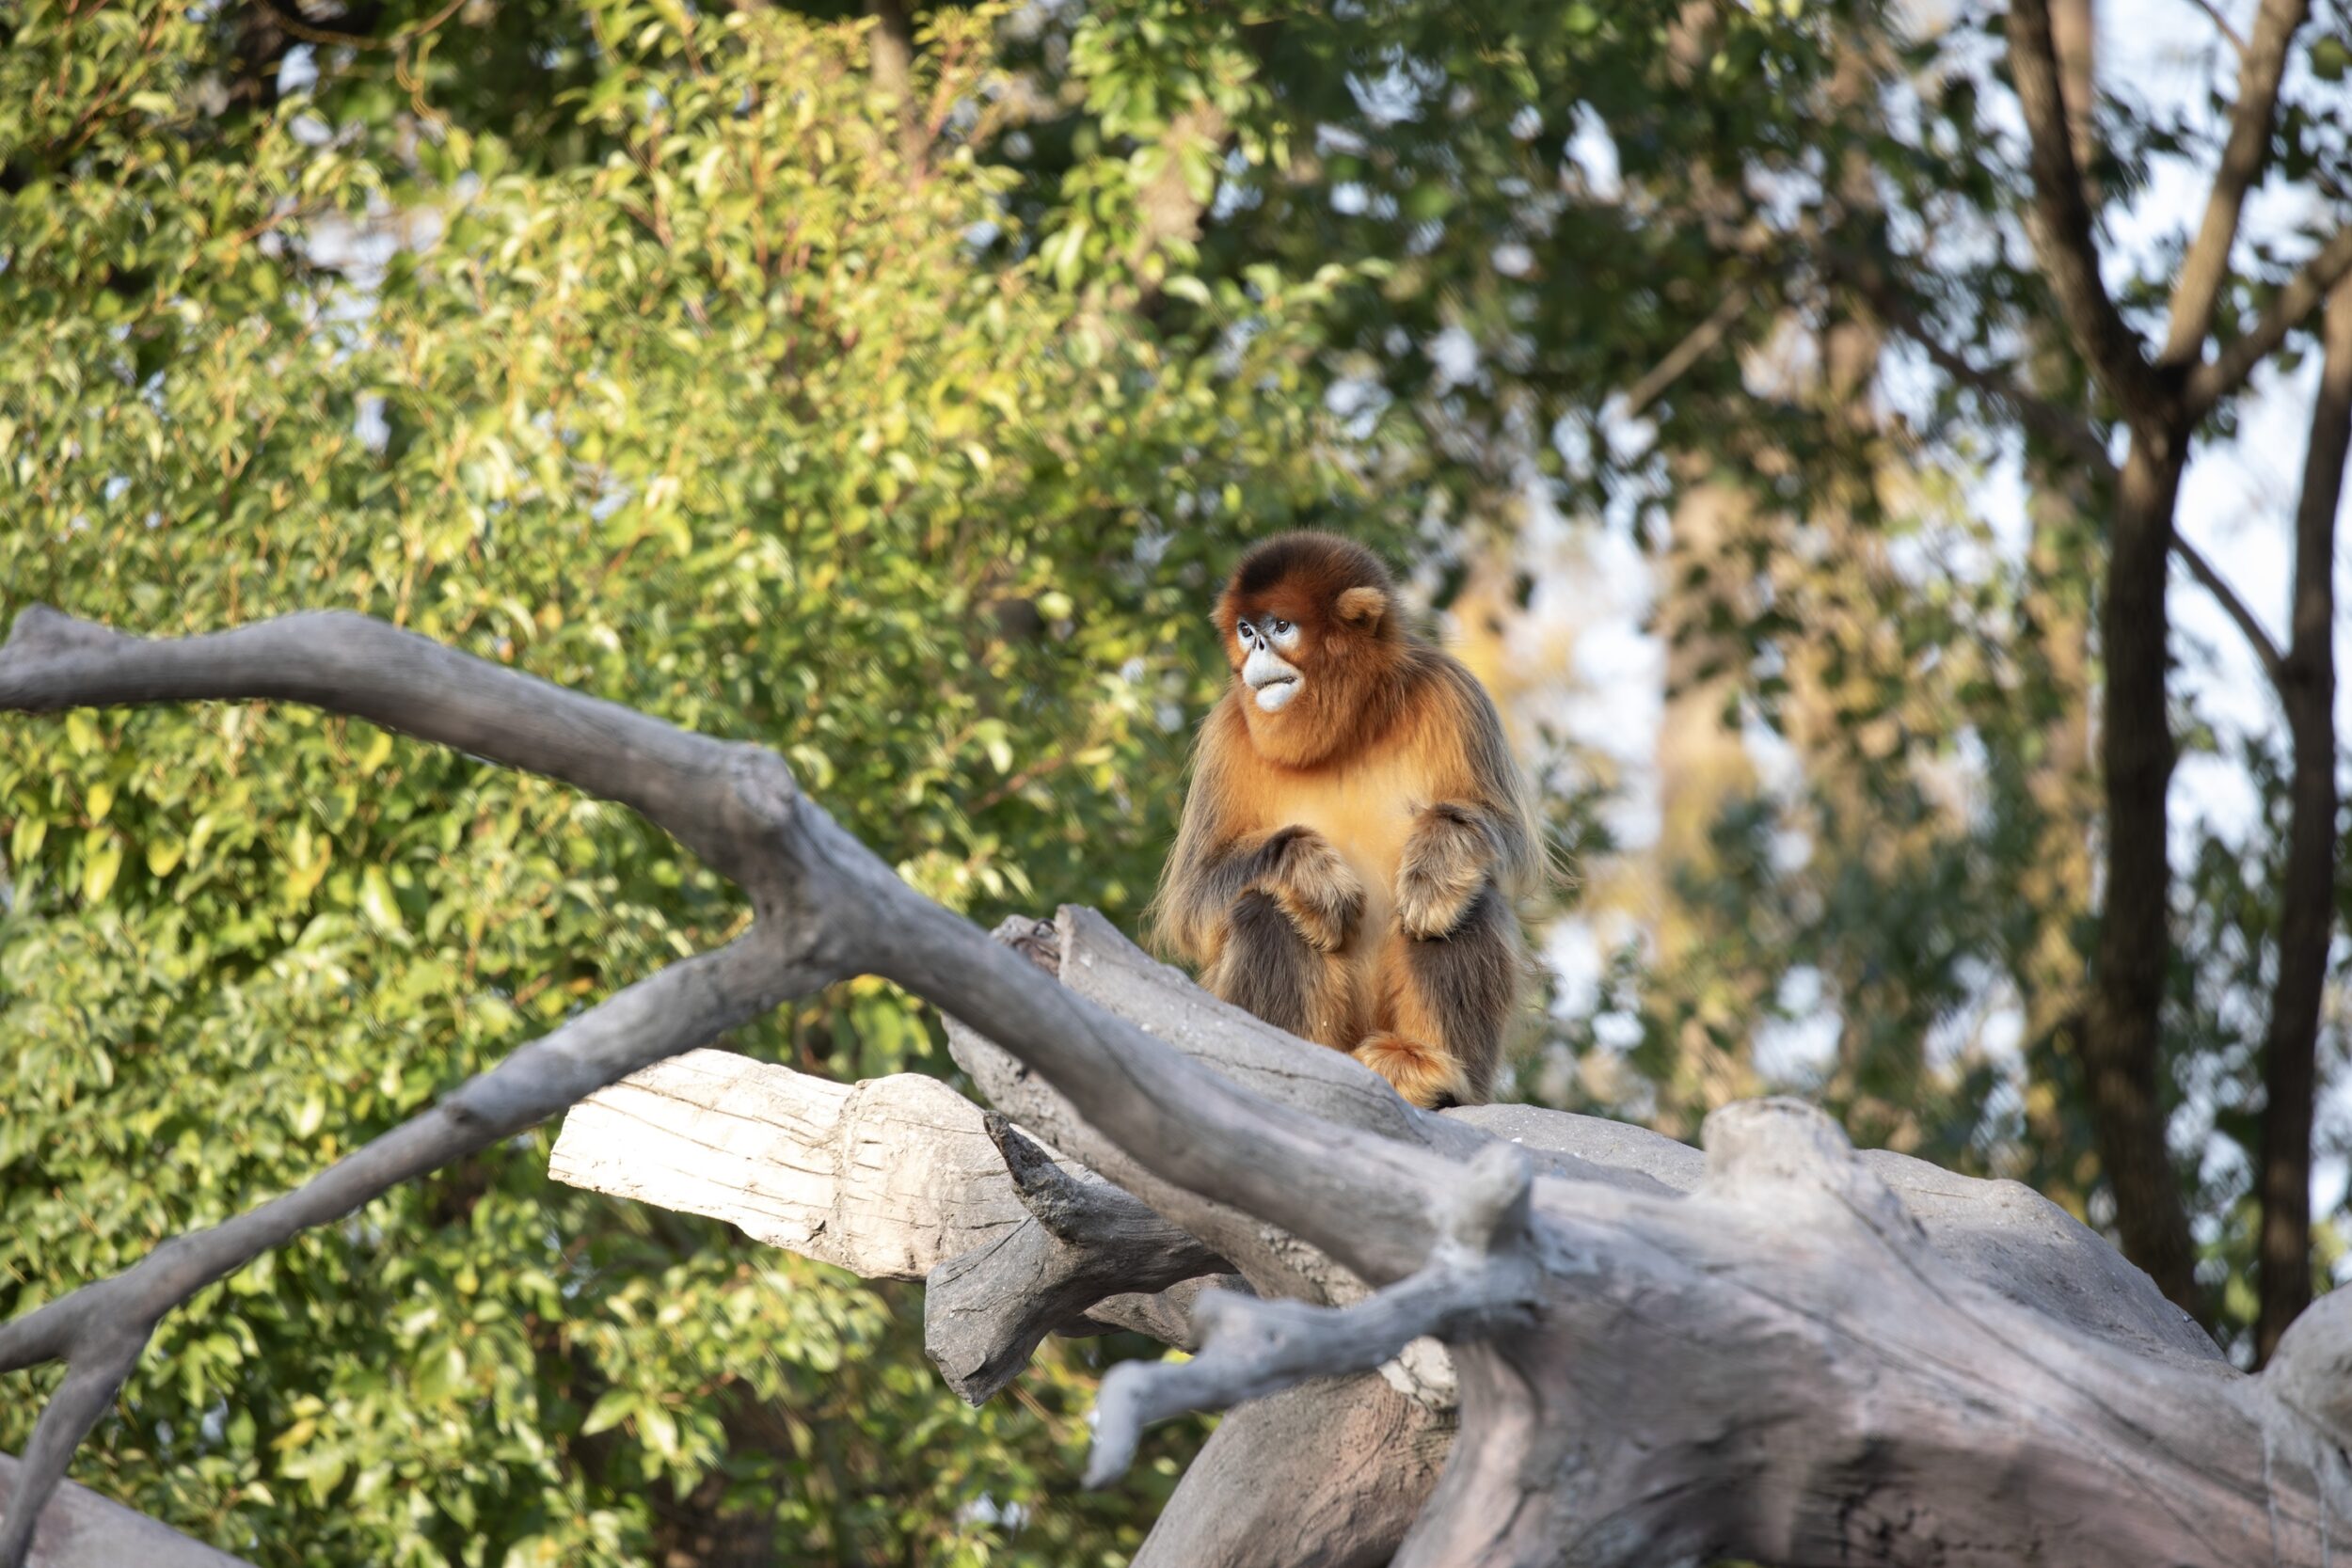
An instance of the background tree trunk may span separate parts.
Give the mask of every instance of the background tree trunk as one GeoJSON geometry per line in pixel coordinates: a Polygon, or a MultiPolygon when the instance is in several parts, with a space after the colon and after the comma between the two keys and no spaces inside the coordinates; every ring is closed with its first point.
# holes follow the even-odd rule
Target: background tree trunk
{"type": "Polygon", "coordinates": [[[2181,464],[2178,452],[2156,452],[2136,438],[2118,483],[2101,624],[2106,679],[2102,689],[2100,750],[2107,807],[2105,898],[2083,1049],[2101,1162],[2114,1192],[2117,1226],[2126,1255],[2149,1274],[2170,1299],[2200,1317],[2206,1310],[2195,1273],[2195,1251],[2167,1135],[2169,1111],[2163,1080],[2161,1013],[2171,950],[2167,794],[2175,756],[2167,705],[2167,587],[2181,464]]]}
{"type": "Polygon", "coordinates": [[[2317,1086],[2316,1046],[2333,925],[2338,810],[2334,720],[2333,587],[2335,528],[2352,429],[2352,285],[2339,284],[2329,297],[2325,318],[2323,361],[2296,523],[2296,572],[2289,646],[2276,673],[2293,749],[2292,807],[2278,939],[2278,965],[2265,1059],[2265,1099],[2262,1123],[2259,1357],[2266,1362],[2288,1326],[2311,1301],[2311,1149],[2317,1086]]]}

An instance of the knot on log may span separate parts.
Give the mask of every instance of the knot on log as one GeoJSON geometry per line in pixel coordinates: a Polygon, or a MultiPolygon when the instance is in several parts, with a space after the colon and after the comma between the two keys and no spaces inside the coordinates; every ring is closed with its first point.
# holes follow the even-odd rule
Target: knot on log
{"type": "Polygon", "coordinates": [[[1710,1114],[1703,1124],[1701,1140],[1708,1160],[1704,1187],[1711,1196],[1732,1201],[1754,1200],[1756,1188],[1777,1189],[1771,1201],[1780,1202],[1790,1185],[1833,1197],[1888,1240],[1907,1246],[1926,1244],[1925,1231],[1898,1196],[1861,1161],[1842,1128],[1820,1109],[1792,1098],[1772,1097],[1729,1104],[1710,1114]]]}
{"type": "Polygon", "coordinates": [[[746,743],[736,748],[733,756],[735,797],[752,820],[772,832],[781,833],[796,822],[803,795],[787,760],[766,746],[746,743]]]}
{"type": "Polygon", "coordinates": [[[11,654],[98,646],[129,639],[108,627],[71,616],[43,602],[25,605],[16,616],[5,647],[11,654]]]}
{"type": "Polygon", "coordinates": [[[1049,974],[1060,976],[1062,942],[1057,921],[1016,915],[1007,918],[991,931],[992,940],[1015,951],[1049,974]]]}
{"type": "Polygon", "coordinates": [[[1459,1184],[1439,1196],[1435,1206],[1439,1240],[1434,1259],[1474,1263],[1518,1244],[1525,1233],[1534,1166],[1522,1148],[1510,1143],[1495,1142],[1482,1148],[1472,1157],[1459,1184]]]}

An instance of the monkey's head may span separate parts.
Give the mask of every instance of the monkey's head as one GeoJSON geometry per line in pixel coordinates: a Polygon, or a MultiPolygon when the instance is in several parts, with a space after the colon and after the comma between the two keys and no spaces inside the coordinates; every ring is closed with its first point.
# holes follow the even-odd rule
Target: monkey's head
{"type": "Polygon", "coordinates": [[[1363,707],[1393,663],[1402,640],[1391,576],[1375,555],[1352,541],[1323,533],[1298,532],[1276,537],[1252,548],[1240,562],[1218,601],[1214,620],[1224,636],[1226,657],[1241,689],[1242,712],[1261,751],[1286,764],[1308,765],[1335,752],[1370,719],[1363,707]]]}

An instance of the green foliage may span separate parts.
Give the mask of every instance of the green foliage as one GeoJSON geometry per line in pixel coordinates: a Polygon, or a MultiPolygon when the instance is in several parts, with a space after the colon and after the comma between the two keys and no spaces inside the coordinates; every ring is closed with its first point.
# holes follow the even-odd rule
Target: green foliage
{"type": "MultiPolygon", "coordinates": [[[[1968,513],[2010,416],[1941,380],[1899,421],[1879,419],[1883,341],[1848,286],[1859,260],[1955,350],[2101,420],[2022,245],[1964,243],[2012,228],[2025,184],[1984,59],[1994,9],[1913,40],[1873,4],[1200,8],[1166,0],[918,12],[905,90],[887,87],[862,8],[585,0],[391,0],[314,26],[279,0],[195,8],[29,0],[0,24],[0,622],[37,598],[137,632],[191,633],[297,608],[355,608],[693,727],[774,745],[821,800],[921,890],[983,921],[1074,898],[1132,914],[1169,837],[1184,736],[1205,695],[1204,599],[1241,537],[1301,522],[1349,529],[1411,562],[1441,603],[1531,500],[1660,546],[1659,620],[1697,694],[1795,754],[1796,783],[1724,793],[1687,861],[1656,868],[1674,950],[1625,944],[1588,1015],[1556,1017],[1540,1091],[1689,1129],[1707,1105],[1752,1087],[1758,1026],[1835,1017],[1828,1065],[1792,1080],[1875,1140],[2025,1180],[2100,1218],[2071,1032],[2090,930],[2086,732],[2097,489],[2027,432],[2034,537],[2021,557],[1968,513]],[[1705,549],[1675,535],[1674,502],[1702,485],[1743,501],[1705,549]],[[1609,402],[1674,358],[1704,323],[1714,332],[1627,425],[1609,402]],[[2011,1068],[1970,1031],[1996,1010],[2025,1019],[2011,1068]]],[[[400,1192],[232,1278],[169,1321],[78,1474],[259,1562],[692,1562],[752,1539],[806,1563],[1113,1563],[1132,1548],[1198,1429],[1165,1433],[1135,1491],[1074,1495],[1092,1348],[1048,1354],[1010,1403],[963,1411],[921,1362],[914,1296],[761,1253],[718,1228],[548,1186],[544,1132],[400,1192]]],[[[21,1310],[290,1186],[568,1014],[748,919],[731,888],[627,813],[344,721],[260,705],[79,714],[0,727],[0,1314],[21,1310]]],[[[2187,869],[2171,1065],[2224,1151],[2247,1147],[2274,845],[2212,842],[2187,869]]],[[[836,1077],[948,1069],[930,1021],[887,986],[860,981],[785,1011],[733,1043],[836,1077]]],[[[2102,192],[2130,193],[2198,136],[2121,100],[2103,118],[2102,192]]],[[[2192,1172],[2214,1271],[2239,1279],[2252,1245],[2242,1160],[2192,1172]]],[[[1551,809],[1597,884],[1613,866],[1603,782],[1558,777],[1551,809]]],[[[2282,117],[2277,167],[2294,180],[2344,167],[2343,120],[2296,101],[2282,117]]],[[[2231,328],[2283,263],[2263,254],[2222,300],[2231,328]]],[[[0,1448],[23,1443],[35,1403],[8,1401],[0,1448]]],[[[2344,49],[2321,40],[2311,74],[2341,77],[2344,49]]]]}
{"type": "MultiPolygon", "coordinates": [[[[180,7],[26,8],[0,61],[0,618],[38,599],[141,633],[183,634],[302,608],[354,608],[690,726],[775,745],[816,795],[925,892],[981,918],[1074,898],[1131,911],[1148,892],[1173,813],[1207,573],[1243,533],[1386,505],[1335,459],[1299,370],[1312,308],[1337,279],[1262,290],[1229,353],[1180,355],[1000,235],[1009,174],[955,135],[919,175],[906,166],[855,26],[614,2],[570,15],[579,49],[528,142],[387,91],[396,78],[448,85],[429,52],[324,65],[316,90],[222,112],[223,27],[180,7]]],[[[260,1562],[642,1562],[709,1528],[769,1530],[791,1561],[1068,1564],[1131,1550],[1194,1429],[1175,1428],[1127,1494],[1079,1498],[1086,1355],[1049,1354],[1015,1402],[964,1411],[920,1358],[916,1298],[767,1254],[708,1227],[549,1186],[544,1132],[394,1194],[246,1271],[173,1316],[76,1473],[111,1494],[260,1562]]],[[[0,834],[13,888],[0,951],[0,1313],[21,1311],[295,1183],[580,1006],[742,926],[734,892],[629,814],[367,727],[282,705],[77,713],[0,729],[0,834]]],[[[865,981],[779,1016],[735,1043],[839,1076],[946,1069],[928,1019],[865,981]]],[[[986,103],[994,12],[938,17],[916,84],[927,102],[986,103]]],[[[37,1403],[0,1405],[0,1448],[23,1444],[37,1403]]]]}

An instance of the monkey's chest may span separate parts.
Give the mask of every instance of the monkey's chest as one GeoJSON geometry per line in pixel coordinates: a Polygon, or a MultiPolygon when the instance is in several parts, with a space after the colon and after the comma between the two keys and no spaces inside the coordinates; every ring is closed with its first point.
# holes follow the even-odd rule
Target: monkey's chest
{"type": "Polygon", "coordinates": [[[1355,873],[1364,888],[1366,904],[1351,951],[1374,948],[1392,917],[1397,873],[1419,806],[1415,780],[1401,769],[1375,768],[1291,781],[1279,816],[1265,825],[1271,829],[1293,824],[1309,828],[1329,842],[1355,873]]]}

